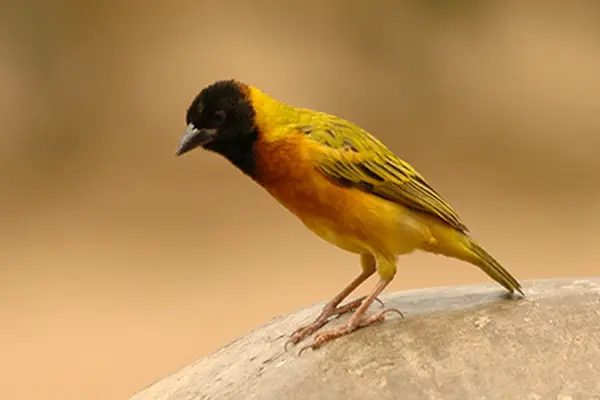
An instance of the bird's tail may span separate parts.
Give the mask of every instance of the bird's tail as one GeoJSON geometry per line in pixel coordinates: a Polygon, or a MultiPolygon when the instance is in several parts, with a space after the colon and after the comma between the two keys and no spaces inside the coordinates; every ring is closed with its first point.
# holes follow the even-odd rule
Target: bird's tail
{"type": "Polygon", "coordinates": [[[447,227],[437,227],[437,229],[432,227],[432,232],[437,241],[436,245],[426,246],[423,250],[459,259],[470,263],[478,267],[486,273],[486,274],[511,292],[518,292],[523,295],[521,284],[498,262],[483,248],[471,238],[468,235],[447,227]]]}

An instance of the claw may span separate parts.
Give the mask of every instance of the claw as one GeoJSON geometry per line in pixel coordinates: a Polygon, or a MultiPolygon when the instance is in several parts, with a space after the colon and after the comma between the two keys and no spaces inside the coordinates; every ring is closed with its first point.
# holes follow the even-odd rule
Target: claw
{"type": "Polygon", "coordinates": [[[390,308],[378,312],[366,318],[351,319],[345,324],[329,330],[321,332],[314,338],[313,343],[302,347],[298,354],[299,356],[308,348],[315,350],[322,346],[324,344],[332,340],[348,334],[360,328],[362,328],[375,323],[384,321],[385,315],[392,312],[397,313],[401,318],[405,318],[403,314],[399,309],[394,308],[390,308]]]}
{"type": "MultiPolygon", "coordinates": [[[[333,317],[338,318],[343,315],[355,310],[360,306],[367,296],[363,296],[340,306],[339,306],[332,310],[325,307],[317,319],[311,323],[300,327],[294,331],[284,345],[284,351],[287,351],[288,346],[291,344],[295,345],[321,328],[333,317]]],[[[384,304],[380,299],[376,298],[376,299],[383,308],[384,304]]]]}
{"type": "Polygon", "coordinates": [[[314,350],[313,346],[315,345],[313,344],[309,345],[306,345],[301,348],[298,352],[298,357],[300,357],[304,351],[310,348],[314,350]]]}

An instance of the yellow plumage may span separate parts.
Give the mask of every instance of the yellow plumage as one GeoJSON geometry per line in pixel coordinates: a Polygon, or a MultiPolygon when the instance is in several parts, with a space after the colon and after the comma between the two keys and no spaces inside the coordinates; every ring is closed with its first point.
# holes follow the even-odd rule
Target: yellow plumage
{"type": "Polygon", "coordinates": [[[319,237],[347,251],[360,254],[362,273],[329,302],[315,322],[299,329],[291,336],[294,344],[324,325],[332,315],[355,310],[347,324],[319,334],[311,347],[315,348],[325,342],[382,319],[387,309],[366,318],[365,311],[395,276],[397,257],[417,249],[462,260],[477,266],[509,291],[522,293],[521,284],[487,252],[469,236],[467,228],[453,209],[411,165],[399,158],[379,140],[353,123],[329,114],[291,106],[274,99],[257,88],[235,81],[223,81],[206,88],[194,101],[188,111],[188,131],[177,154],[188,151],[199,143],[207,149],[221,153],[257,182],[319,237]],[[377,270],[380,280],[369,296],[339,307],[340,302],[377,270]]]}
{"type": "MultiPolygon", "coordinates": [[[[468,229],[452,208],[411,165],[399,158],[379,140],[353,123],[332,115],[307,109],[295,108],[271,98],[256,88],[249,88],[257,123],[263,133],[257,147],[259,155],[258,181],[287,208],[300,218],[311,231],[336,246],[355,253],[379,255],[380,258],[394,260],[396,256],[418,249],[459,259],[476,265],[510,291],[521,291],[520,284],[497,262],[467,235],[468,229]]],[[[396,270],[395,265],[383,262],[378,271],[385,279],[392,279],[396,270]]]]}

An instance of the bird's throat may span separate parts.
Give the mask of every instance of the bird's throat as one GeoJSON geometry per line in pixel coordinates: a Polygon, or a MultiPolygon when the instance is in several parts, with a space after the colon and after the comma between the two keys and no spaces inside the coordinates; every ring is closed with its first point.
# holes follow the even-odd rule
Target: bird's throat
{"type": "Polygon", "coordinates": [[[206,149],[222,155],[245,174],[253,178],[255,177],[256,173],[256,154],[255,156],[254,146],[257,141],[258,135],[257,131],[247,135],[242,138],[230,141],[218,141],[211,143],[206,146],[206,149]]]}

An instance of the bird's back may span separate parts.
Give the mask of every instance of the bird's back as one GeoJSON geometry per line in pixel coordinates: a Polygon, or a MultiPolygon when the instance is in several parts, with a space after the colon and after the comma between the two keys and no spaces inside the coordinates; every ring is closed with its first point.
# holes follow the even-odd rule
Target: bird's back
{"type": "Polygon", "coordinates": [[[386,145],[364,129],[353,123],[337,116],[305,109],[299,109],[299,122],[296,129],[306,135],[307,139],[318,144],[320,151],[315,151],[314,165],[323,175],[337,184],[347,187],[352,187],[383,198],[422,213],[427,214],[462,232],[466,232],[467,228],[453,209],[413,166],[396,156],[386,145]]]}

